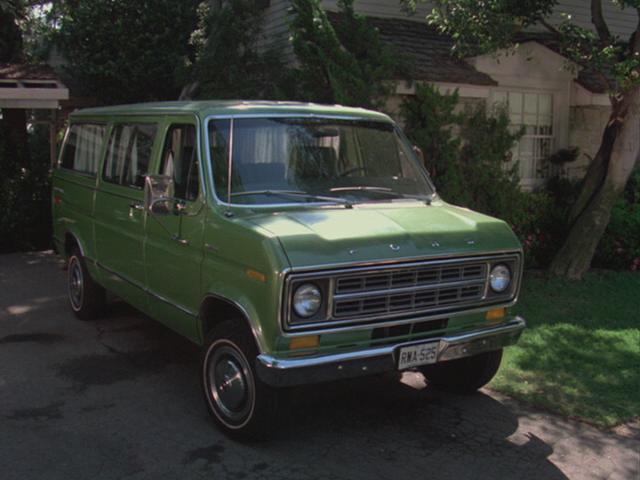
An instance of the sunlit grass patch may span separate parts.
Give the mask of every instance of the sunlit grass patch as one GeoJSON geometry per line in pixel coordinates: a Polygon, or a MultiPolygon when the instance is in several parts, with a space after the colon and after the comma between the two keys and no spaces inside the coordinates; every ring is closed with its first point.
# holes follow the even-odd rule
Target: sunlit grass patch
{"type": "Polygon", "coordinates": [[[640,273],[591,273],[583,282],[573,282],[530,275],[526,276],[520,302],[514,311],[527,319],[528,327],[518,345],[507,349],[500,372],[489,387],[522,400],[565,415],[577,417],[602,426],[612,426],[640,416],[640,273]]]}

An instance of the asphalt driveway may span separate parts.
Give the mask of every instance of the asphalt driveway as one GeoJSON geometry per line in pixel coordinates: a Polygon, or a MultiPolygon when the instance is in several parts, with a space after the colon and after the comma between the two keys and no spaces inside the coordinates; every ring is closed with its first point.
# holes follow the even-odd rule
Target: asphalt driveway
{"type": "Polygon", "coordinates": [[[118,301],[113,303],[103,319],[93,322],[76,321],[66,304],[63,274],[56,257],[50,253],[0,255],[0,479],[142,479],[185,478],[351,479],[496,478],[539,479],[586,478],[639,479],[640,440],[632,428],[625,436],[526,408],[489,390],[469,397],[446,395],[428,388],[419,374],[392,375],[295,389],[290,392],[283,408],[282,427],[268,443],[249,446],[234,443],[218,432],[208,416],[200,392],[198,373],[199,351],[195,346],[118,301]]]}

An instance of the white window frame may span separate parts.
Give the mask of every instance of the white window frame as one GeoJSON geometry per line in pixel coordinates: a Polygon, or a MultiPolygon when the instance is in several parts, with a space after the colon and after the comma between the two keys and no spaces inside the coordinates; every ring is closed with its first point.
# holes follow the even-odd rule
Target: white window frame
{"type": "MultiPolygon", "coordinates": [[[[548,172],[541,173],[539,162],[546,156],[536,154],[537,144],[536,140],[543,139],[550,139],[549,155],[555,152],[562,144],[560,124],[560,111],[561,105],[559,105],[558,96],[560,92],[556,90],[546,89],[522,88],[501,85],[490,90],[489,98],[491,107],[501,102],[496,99],[497,94],[502,94],[517,93],[522,94],[522,106],[521,115],[524,116],[524,110],[525,94],[532,94],[538,96],[538,110],[535,115],[539,115],[539,101],[540,95],[548,95],[551,99],[551,114],[552,118],[551,123],[552,132],[550,135],[540,134],[525,134],[524,137],[534,140],[534,150],[530,165],[519,164],[518,173],[522,187],[526,189],[532,189],[542,184],[547,177],[548,172]],[[533,176],[527,175],[522,175],[528,171],[533,172],[533,176]]],[[[519,156],[520,142],[512,149],[514,153],[512,161],[507,164],[511,167],[517,162],[523,161],[519,156]]],[[[519,124],[513,126],[519,128],[519,124]]]]}

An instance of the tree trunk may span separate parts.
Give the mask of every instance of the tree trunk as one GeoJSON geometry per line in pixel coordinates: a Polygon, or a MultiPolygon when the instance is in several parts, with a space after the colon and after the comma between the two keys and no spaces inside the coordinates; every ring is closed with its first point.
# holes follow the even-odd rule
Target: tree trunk
{"type": "Polygon", "coordinates": [[[589,268],[597,246],[609,222],[612,207],[624,189],[640,153],[640,88],[636,87],[627,94],[624,105],[614,105],[610,121],[605,131],[601,148],[589,169],[585,182],[586,195],[581,195],[579,200],[585,207],[573,209],[577,213],[567,238],[551,263],[550,270],[552,274],[580,280],[589,268]]]}
{"type": "Polygon", "coordinates": [[[590,163],[586,173],[578,196],[569,214],[569,224],[574,223],[582,212],[586,209],[589,203],[597,193],[604,183],[607,173],[607,169],[611,155],[612,149],[619,133],[620,127],[619,121],[611,123],[611,119],[617,117],[618,112],[612,112],[609,122],[605,128],[600,146],[595,156],[590,163]]]}

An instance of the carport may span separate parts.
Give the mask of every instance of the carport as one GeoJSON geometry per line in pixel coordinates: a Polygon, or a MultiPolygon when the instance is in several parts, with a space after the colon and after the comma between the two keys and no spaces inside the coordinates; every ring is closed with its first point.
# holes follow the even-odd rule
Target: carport
{"type": "Polygon", "coordinates": [[[69,91],[52,68],[46,65],[6,64],[0,64],[0,108],[6,117],[28,118],[27,114],[29,110],[43,111],[44,115],[33,115],[33,119],[28,120],[29,124],[41,123],[49,125],[50,151],[51,165],[55,163],[57,156],[56,147],[57,117],[62,101],[69,99],[69,91]]]}

